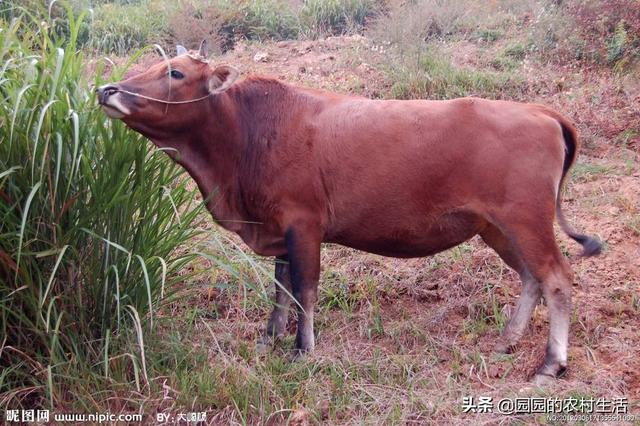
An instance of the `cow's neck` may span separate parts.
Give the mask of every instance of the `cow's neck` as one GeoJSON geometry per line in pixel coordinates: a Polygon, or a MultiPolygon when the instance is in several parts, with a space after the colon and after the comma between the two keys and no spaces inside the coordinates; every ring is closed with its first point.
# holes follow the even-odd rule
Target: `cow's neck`
{"type": "Polygon", "coordinates": [[[238,180],[235,172],[240,157],[241,149],[237,122],[234,117],[234,111],[229,108],[229,99],[220,99],[206,106],[208,119],[202,119],[197,125],[166,138],[153,138],[154,143],[159,146],[176,149],[177,152],[170,149],[166,152],[189,173],[196,183],[211,214],[223,227],[237,232],[244,221],[248,220],[242,208],[239,195],[238,180]]]}
{"type": "Polygon", "coordinates": [[[213,98],[205,105],[206,113],[193,128],[175,133],[174,140],[153,141],[160,146],[179,147],[180,155],[169,153],[176,161],[184,167],[195,181],[207,203],[207,208],[223,227],[242,234],[251,222],[260,221],[250,213],[244,202],[245,198],[256,192],[256,183],[261,181],[261,175],[264,159],[265,141],[277,136],[276,128],[285,117],[280,109],[274,109],[273,105],[286,105],[285,98],[292,96],[287,86],[275,80],[257,78],[249,79],[235,85],[226,92],[213,98]]]}

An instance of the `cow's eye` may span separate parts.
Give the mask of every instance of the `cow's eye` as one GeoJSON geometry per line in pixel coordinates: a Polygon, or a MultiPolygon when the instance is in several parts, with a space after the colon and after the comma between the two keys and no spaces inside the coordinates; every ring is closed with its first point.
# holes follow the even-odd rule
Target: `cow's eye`
{"type": "Polygon", "coordinates": [[[170,76],[175,79],[182,79],[184,78],[184,74],[179,71],[174,69],[170,71],[170,76]]]}

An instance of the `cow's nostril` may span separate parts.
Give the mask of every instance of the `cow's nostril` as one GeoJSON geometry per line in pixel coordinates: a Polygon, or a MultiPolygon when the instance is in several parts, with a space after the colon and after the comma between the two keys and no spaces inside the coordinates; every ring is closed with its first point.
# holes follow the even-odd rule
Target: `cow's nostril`
{"type": "Polygon", "coordinates": [[[100,103],[105,103],[108,97],[115,93],[119,91],[118,87],[114,85],[105,85],[98,88],[97,91],[99,98],[100,103]]]}

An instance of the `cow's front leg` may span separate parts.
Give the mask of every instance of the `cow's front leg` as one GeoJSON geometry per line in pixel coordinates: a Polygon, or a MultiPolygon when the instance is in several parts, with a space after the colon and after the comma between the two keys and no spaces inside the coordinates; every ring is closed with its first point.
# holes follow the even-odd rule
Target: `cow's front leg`
{"type": "Polygon", "coordinates": [[[292,289],[293,295],[297,302],[298,318],[295,353],[295,357],[314,350],[314,339],[313,320],[315,303],[317,298],[317,291],[320,269],[320,251],[321,239],[319,227],[308,224],[299,224],[288,228],[285,237],[288,255],[292,289]]]}
{"type": "Polygon", "coordinates": [[[260,344],[266,346],[271,344],[273,338],[281,338],[285,334],[288,317],[289,307],[291,302],[292,292],[289,263],[288,256],[281,256],[275,259],[275,305],[272,312],[265,331],[261,339],[260,344]]]}

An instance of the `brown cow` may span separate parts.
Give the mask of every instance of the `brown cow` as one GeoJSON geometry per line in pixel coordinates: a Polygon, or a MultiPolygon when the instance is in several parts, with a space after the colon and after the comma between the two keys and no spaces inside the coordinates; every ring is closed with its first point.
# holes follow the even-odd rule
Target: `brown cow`
{"type": "MultiPolygon", "coordinates": [[[[549,307],[550,329],[545,358],[534,379],[541,384],[566,370],[572,274],[556,243],[553,224],[556,216],[564,232],[584,246],[584,256],[599,254],[600,241],[577,233],[565,222],[559,205],[562,183],[580,148],[574,127],[563,116],[541,105],[467,98],[444,101],[372,100],[293,86],[273,79],[252,77],[236,83],[238,72],[232,67],[207,63],[203,45],[199,52],[187,52],[180,47],[178,57],[156,64],[140,75],[98,89],[99,102],[108,116],[118,118],[162,148],[174,148],[168,153],[193,176],[212,214],[222,227],[237,233],[258,254],[276,257],[275,277],[299,301],[296,354],[314,349],[313,316],[320,270],[320,243],[336,243],[381,255],[407,258],[431,255],[460,244],[479,234],[521,278],[524,290],[496,348],[507,352],[522,337],[538,299],[543,295],[549,307]]],[[[276,285],[276,303],[264,336],[279,336],[284,334],[290,297],[276,285]]]]}

